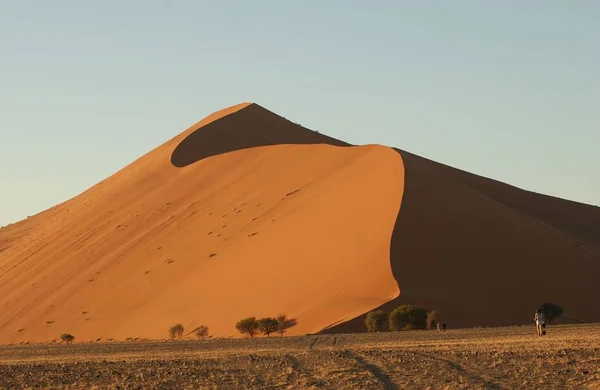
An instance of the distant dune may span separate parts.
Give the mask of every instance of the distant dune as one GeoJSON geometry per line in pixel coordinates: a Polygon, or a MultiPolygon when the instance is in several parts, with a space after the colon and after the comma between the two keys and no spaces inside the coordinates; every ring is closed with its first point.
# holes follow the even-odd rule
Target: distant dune
{"type": "Polygon", "coordinates": [[[600,208],[537,194],[465,172],[405,152],[380,145],[354,146],[305,128],[252,103],[243,103],[214,113],[75,198],[0,230],[0,343],[55,340],[63,332],[73,333],[78,340],[143,338],[166,339],[170,325],[183,323],[187,336],[203,323],[213,336],[240,337],[234,322],[246,316],[275,316],[284,313],[297,322],[286,334],[364,331],[364,313],[379,307],[389,310],[404,302],[437,309],[450,327],[507,325],[529,323],[538,304],[548,301],[561,305],[570,319],[600,322],[600,308],[594,303],[600,292],[600,208]]]}

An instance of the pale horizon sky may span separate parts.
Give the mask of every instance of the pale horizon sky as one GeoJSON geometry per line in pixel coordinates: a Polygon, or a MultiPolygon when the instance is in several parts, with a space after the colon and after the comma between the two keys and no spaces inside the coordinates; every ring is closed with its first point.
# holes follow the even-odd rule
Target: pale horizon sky
{"type": "Polygon", "coordinates": [[[0,226],[22,219],[74,197],[214,111],[244,101],[252,101],[304,126],[354,144],[384,143],[437,161],[528,190],[600,206],[600,1],[576,1],[482,2],[461,0],[428,4],[418,1],[221,1],[104,1],[0,1],[0,226]]]}

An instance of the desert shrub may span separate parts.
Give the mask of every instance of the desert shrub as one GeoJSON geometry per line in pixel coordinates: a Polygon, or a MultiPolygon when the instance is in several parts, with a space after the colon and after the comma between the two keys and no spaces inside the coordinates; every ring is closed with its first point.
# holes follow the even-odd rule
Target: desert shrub
{"type": "Polygon", "coordinates": [[[416,329],[426,329],[427,327],[427,319],[429,310],[425,308],[418,307],[414,307],[412,311],[411,312],[411,322],[410,324],[416,329]]]}
{"type": "Polygon", "coordinates": [[[287,331],[287,329],[295,325],[295,320],[291,319],[288,319],[287,315],[283,314],[282,314],[277,317],[277,331],[280,335],[282,338],[283,334],[287,331]]]}
{"type": "Polygon", "coordinates": [[[415,325],[410,323],[406,325],[402,330],[407,331],[416,330],[420,329],[415,325]]]}
{"type": "Polygon", "coordinates": [[[277,324],[276,331],[282,336],[287,330],[288,329],[296,325],[297,321],[294,319],[290,319],[284,314],[282,314],[277,317],[277,324]]]}
{"type": "Polygon", "coordinates": [[[270,333],[272,333],[277,330],[278,324],[278,320],[274,318],[269,317],[265,317],[258,320],[258,328],[261,332],[262,333],[268,337],[269,337],[270,333]]]}
{"type": "Polygon", "coordinates": [[[428,309],[417,307],[410,305],[401,305],[392,311],[389,316],[389,328],[393,331],[403,330],[424,329],[427,327],[427,319],[428,309]]]}
{"type": "Polygon", "coordinates": [[[177,338],[181,338],[183,334],[184,330],[184,328],[182,324],[176,324],[169,329],[169,334],[171,338],[172,339],[177,338]]]}
{"type": "Polygon", "coordinates": [[[431,329],[429,330],[436,328],[438,322],[437,315],[437,311],[433,310],[427,313],[427,321],[426,319],[427,325],[427,329],[431,329]]]}
{"type": "Polygon", "coordinates": [[[282,314],[277,317],[278,324],[277,327],[277,331],[282,337],[286,330],[286,328],[287,316],[284,314],[282,314]]]}
{"type": "Polygon", "coordinates": [[[548,325],[549,323],[550,325],[553,318],[561,316],[563,312],[562,308],[552,303],[545,303],[540,306],[541,310],[544,314],[548,321],[548,325]]]}
{"type": "Polygon", "coordinates": [[[376,311],[372,311],[368,313],[365,319],[365,324],[368,332],[377,332],[381,331],[389,320],[389,314],[382,310],[378,310],[376,311]]]}
{"type": "Polygon", "coordinates": [[[401,305],[392,311],[389,316],[389,330],[396,331],[404,329],[410,322],[410,318],[409,313],[413,306],[407,305],[401,305]]]}
{"type": "Polygon", "coordinates": [[[66,334],[62,334],[60,337],[61,340],[67,343],[71,343],[74,339],[74,336],[70,334],[64,333],[66,334]]]}
{"type": "Polygon", "coordinates": [[[237,322],[236,325],[236,329],[242,334],[247,334],[251,336],[249,337],[253,337],[256,332],[258,328],[258,323],[255,317],[248,317],[237,322]]]}
{"type": "Polygon", "coordinates": [[[196,335],[199,339],[203,339],[207,337],[208,335],[208,327],[204,325],[201,325],[196,331],[195,333],[196,335]]]}

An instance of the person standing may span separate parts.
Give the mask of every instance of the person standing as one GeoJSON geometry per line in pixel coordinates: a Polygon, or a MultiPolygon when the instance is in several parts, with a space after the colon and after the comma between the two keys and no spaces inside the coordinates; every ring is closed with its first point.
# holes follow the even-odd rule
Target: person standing
{"type": "Polygon", "coordinates": [[[543,312],[538,307],[537,311],[534,316],[534,320],[536,325],[536,329],[539,336],[543,336],[543,330],[542,330],[545,324],[545,318],[543,312]]]}

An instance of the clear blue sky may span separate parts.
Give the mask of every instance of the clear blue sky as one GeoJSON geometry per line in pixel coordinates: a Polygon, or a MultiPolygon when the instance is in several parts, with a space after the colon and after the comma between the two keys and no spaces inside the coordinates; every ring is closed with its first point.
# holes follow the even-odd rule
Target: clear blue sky
{"type": "Polygon", "coordinates": [[[0,225],[19,220],[75,196],[215,110],[244,101],[252,101],[308,127],[355,144],[378,143],[397,147],[454,166],[527,189],[592,204],[600,204],[600,3],[596,1],[332,1],[133,1],[0,1],[0,225]]]}

